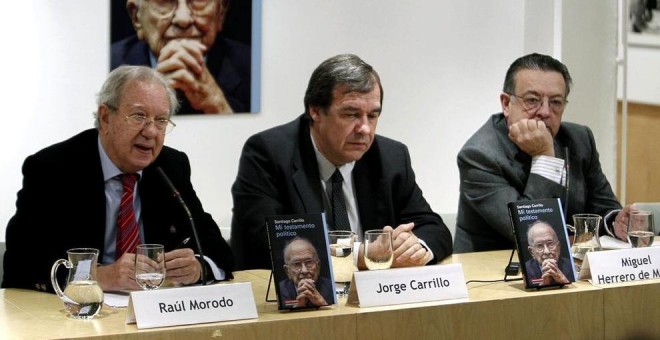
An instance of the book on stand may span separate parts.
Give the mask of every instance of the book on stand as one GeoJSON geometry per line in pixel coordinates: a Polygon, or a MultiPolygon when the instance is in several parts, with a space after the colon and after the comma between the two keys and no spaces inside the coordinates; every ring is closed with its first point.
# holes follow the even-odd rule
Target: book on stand
{"type": "Polygon", "coordinates": [[[508,208],[521,267],[526,288],[541,288],[566,285],[576,281],[575,270],[562,209],[559,198],[545,199],[518,201],[509,203],[508,208]]]}
{"type": "Polygon", "coordinates": [[[278,299],[278,308],[284,310],[311,308],[318,308],[336,303],[335,287],[331,266],[327,235],[327,227],[324,213],[316,214],[280,215],[266,217],[274,280],[278,299]]]}

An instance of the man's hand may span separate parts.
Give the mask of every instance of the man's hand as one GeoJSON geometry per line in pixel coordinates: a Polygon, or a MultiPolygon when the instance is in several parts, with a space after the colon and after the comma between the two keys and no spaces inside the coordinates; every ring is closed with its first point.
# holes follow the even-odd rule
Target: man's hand
{"type": "Polygon", "coordinates": [[[322,306],[327,305],[325,298],[320,294],[316,288],[314,280],[310,279],[301,279],[298,284],[297,291],[297,307],[303,307],[307,305],[307,301],[310,301],[313,305],[318,306],[322,306]]]}
{"type": "Polygon", "coordinates": [[[193,250],[189,248],[182,249],[178,249],[165,253],[166,278],[176,284],[181,284],[185,285],[197,282],[200,278],[202,269],[201,264],[194,254],[193,250]]]}
{"type": "Polygon", "coordinates": [[[206,52],[206,46],[197,40],[177,39],[169,42],[161,49],[156,70],[162,74],[170,81],[170,85],[174,88],[183,91],[191,106],[206,113],[222,113],[226,114],[233,113],[233,111],[226,99],[224,94],[209,71],[204,61],[204,56],[206,52]]]}
{"type": "Polygon", "coordinates": [[[103,291],[137,290],[141,288],[140,287],[135,280],[135,254],[129,253],[125,253],[115,262],[109,265],[99,266],[97,269],[97,277],[99,285],[103,291]]]}
{"type": "Polygon", "coordinates": [[[543,155],[553,157],[555,156],[554,152],[553,139],[552,134],[543,121],[532,119],[521,119],[521,120],[509,126],[509,139],[515,144],[524,152],[532,156],[536,156],[543,155]]]}
{"type": "Polygon", "coordinates": [[[628,226],[629,216],[631,212],[637,210],[630,205],[626,205],[617,215],[613,223],[613,231],[616,237],[619,239],[627,242],[627,230],[628,226]]]}
{"type": "Polygon", "coordinates": [[[414,227],[414,223],[409,223],[400,225],[395,229],[389,226],[384,227],[383,231],[390,231],[392,234],[392,239],[394,259],[392,267],[401,267],[420,266],[424,265],[430,261],[432,256],[420,242],[418,238],[411,232],[414,227]]]}
{"type": "Polygon", "coordinates": [[[552,259],[544,259],[542,265],[542,276],[544,285],[550,284],[554,282],[557,283],[566,284],[570,283],[563,273],[559,268],[556,260],[552,259]]]}

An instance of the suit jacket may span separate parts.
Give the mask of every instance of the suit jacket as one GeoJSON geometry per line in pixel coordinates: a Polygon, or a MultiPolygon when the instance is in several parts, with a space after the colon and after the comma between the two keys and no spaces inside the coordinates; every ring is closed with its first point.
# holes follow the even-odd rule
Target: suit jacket
{"type": "MultiPolygon", "coordinates": [[[[243,148],[237,177],[232,189],[234,205],[231,238],[232,248],[235,253],[238,268],[271,268],[265,217],[271,215],[313,213],[320,213],[324,211],[322,187],[316,157],[310,135],[309,118],[304,114],[290,123],[267,130],[250,137],[243,148]]],[[[407,148],[403,144],[381,136],[376,136],[370,148],[355,165],[353,174],[359,218],[364,231],[372,229],[380,229],[387,225],[395,227],[402,223],[415,222],[414,234],[426,242],[438,261],[452,253],[451,235],[439,215],[432,211],[416,182],[407,148]]]]}
{"type": "MultiPolygon", "coordinates": [[[[17,193],[16,214],[10,219],[6,231],[6,251],[4,259],[4,273],[3,288],[26,288],[53,292],[50,280],[50,268],[57,259],[67,258],[67,249],[81,247],[96,248],[102,253],[104,248],[105,222],[105,189],[98,147],[98,131],[91,128],[63,142],[50,146],[27,158],[23,166],[23,188],[17,193]]],[[[218,227],[209,214],[205,213],[190,181],[190,166],[186,154],[165,146],[153,164],[144,169],[138,187],[142,206],[143,242],[164,244],[166,251],[173,250],[184,238],[192,236],[189,219],[155,168],[160,166],[170,178],[191,211],[200,235],[204,255],[210,258],[232,278],[233,256],[226,241],[222,237],[218,227]]],[[[197,252],[193,241],[193,249],[197,252]]]]}
{"type": "MultiPolygon", "coordinates": [[[[251,54],[250,47],[238,42],[225,38],[220,33],[206,56],[206,65],[224,94],[234,112],[250,112],[251,70],[251,54]]],[[[136,37],[132,36],[111,44],[111,70],[125,64],[132,65],[141,65],[151,67],[149,48],[147,44],[136,37]]],[[[179,93],[181,106],[179,112],[183,114],[190,113],[199,113],[200,111],[192,108],[183,94],[179,93]]]]}
{"type": "Polygon", "coordinates": [[[515,201],[548,198],[560,198],[564,205],[564,215],[568,220],[575,213],[593,213],[603,216],[612,210],[621,208],[613,193],[609,183],[602,171],[593,135],[588,127],[566,122],[562,122],[555,139],[556,157],[565,159],[567,150],[568,185],[564,186],[539,175],[530,173],[531,157],[519,149],[508,137],[508,128],[504,115],[500,113],[492,116],[464,145],[457,157],[460,176],[460,192],[455,241],[454,246],[457,252],[464,252],[511,249],[515,246],[513,232],[506,203],[515,201]]]}

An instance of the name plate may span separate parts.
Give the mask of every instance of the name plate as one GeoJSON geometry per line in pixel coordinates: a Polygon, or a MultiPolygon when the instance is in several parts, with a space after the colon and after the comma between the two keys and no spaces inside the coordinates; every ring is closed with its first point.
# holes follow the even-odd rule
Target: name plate
{"type": "Polygon", "coordinates": [[[351,297],[349,292],[348,302],[359,303],[360,307],[368,307],[420,302],[467,298],[468,294],[461,263],[418,267],[390,269],[386,270],[362,271],[354,273],[355,291],[356,296],[351,297]]]}
{"type": "Polygon", "coordinates": [[[660,279],[660,247],[646,247],[642,248],[635,248],[594,252],[588,252],[580,272],[579,279],[591,279],[592,285],[603,285],[645,280],[656,279],[660,279]]]}
{"type": "Polygon", "coordinates": [[[225,284],[219,284],[204,286],[195,286],[147,291],[135,291],[130,293],[126,323],[132,323],[137,322],[138,329],[167,326],[184,325],[233,320],[257,318],[258,316],[250,282],[245,283],[225,284]]]}

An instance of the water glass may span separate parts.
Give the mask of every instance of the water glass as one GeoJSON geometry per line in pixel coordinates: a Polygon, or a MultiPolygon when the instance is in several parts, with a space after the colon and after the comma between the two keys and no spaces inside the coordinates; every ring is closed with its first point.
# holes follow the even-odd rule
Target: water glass
{"type": "Polygon", "coordinates": [[[137,246],[136,250],[135,267],[135,274],[136,282],[145,290],[151,290],[158,289],[164,282],[166,272],[165,265],[164,246],[159,244],[142,244],[137,246]]]}
{"type": "Polygon", "coordinates": [[[369,270],[389,269],[391,267],[393,260],[393,253],[391,232],[388,232],[380,230],[371,230],[365,232],[364,242],[365,244],[365,264],[369,270]]]}
{"type": "Polygon", "coordinates": [[[653,214],[648,211],[640,211],[632,211],[629,216],[628,233],[628,239],[630,244],[633,248],[640,247],[647,247],[653,244],[655,232],[653,214]]]}
{"type": "Polygon", "coordinates": [[[328,231],[328,237],[334,280],[336,284],[336,294],[341,297],[348,293],[349,288],[353,273],[357,270],[357,269],[354,263],[353,252],[353,247],[356,234],[350,231],[328,231]]]}

